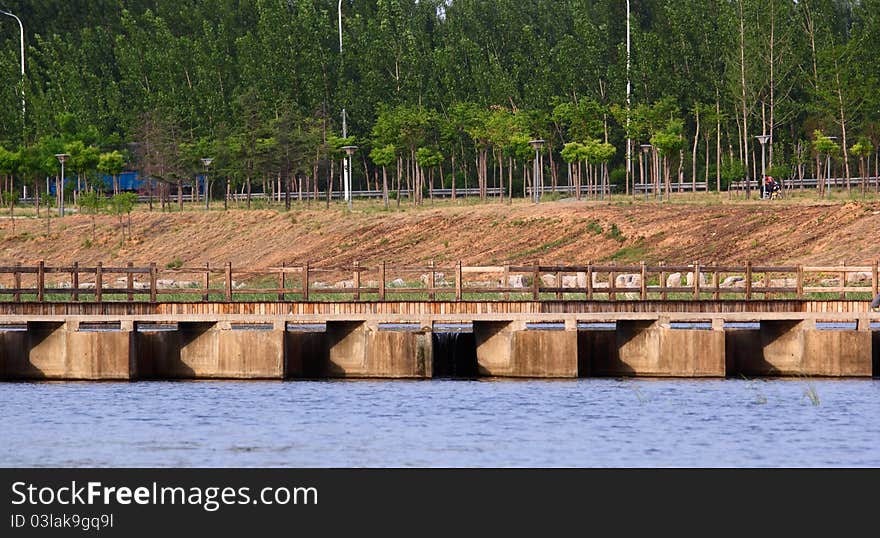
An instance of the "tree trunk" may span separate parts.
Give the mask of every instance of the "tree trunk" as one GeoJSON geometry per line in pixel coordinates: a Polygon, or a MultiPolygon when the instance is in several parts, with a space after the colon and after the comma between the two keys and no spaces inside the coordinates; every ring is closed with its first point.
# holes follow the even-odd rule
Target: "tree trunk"
{"type": "Polygon", "coordinates": [[[693,148],[692,153],[692,193],[696,193],[697,160],[697,152],[700,130],[700,120],[699,107],[695,108],[696,123],[693,148]]]}

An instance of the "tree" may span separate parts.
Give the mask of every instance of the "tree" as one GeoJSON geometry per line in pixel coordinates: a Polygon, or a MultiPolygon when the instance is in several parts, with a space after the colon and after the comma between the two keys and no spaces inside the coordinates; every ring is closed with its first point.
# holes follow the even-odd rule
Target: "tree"
{"type": "Polygon", "coordinates": [[[79,205],[86,214],[90,214],[92,218],[92,242],[96,241],[96,216],[101,211],[105,204],[106,200],[104,196],[93,190],[80,195],[79,200],[79,205]]]}
{"type": "Polygon", "coordinates": [[[118,194],[119,190],[118,175],[123,171],[125,164],[125,160],[122,154],[116,149],[111,152],[100,154],[99,160],[97,166],[98,171],[112,177],[113,185],[113,194],[118,194]]]}
{"type": "Polygon", "coordinates": [[[14,207],[18,199],[18,192],[14,190],[2,192],[3,203],[8,207],[9,211],[10,219],[12,227],[12,235],[15,236],[15,226],[14,211],[14,207]]]}
{"type": "Polygon", "coordinates": [[[383,186],[383,200],[385,209],[388,210],[388,194],[387,167],[394,163],[396,156],[396,150],[394,144],[388,144],[382,147],[374,147],[370,153],[371,160],[378,166],[382,166],[383,186]]]}
{"type": "Polygon", "coordinates": [[[51,226],[51,217],[52,213],[51,209],[55,206],[55,198],[52,194],[48,192],[41,193],[41,200],[42,204],[46,207],[46,236],[50,235],[51,231],[50,224],[51,226]]]}
{"type": "Polygon", "coordinates": [[[129,240],[132,234],[131,229],[131,213],[137,202],[137,194],[129,192],[124,192],[112,196],[110,199],[110,207],[113,214],[117,216],[120,227],[122,242],[125,242],[125,227],[123,221],[123,215],[128,215],[129,240]]]}
{"type": "Polygon", "coordinates": [[[861,192],[862,196],[865,196],[868,182],[868,175],[865,162],[865,159],[870,157],[874,149],[870,140],[862,136],[849,150],[849,154],[859,159],[859,171],[861,182],[861,192]]]}

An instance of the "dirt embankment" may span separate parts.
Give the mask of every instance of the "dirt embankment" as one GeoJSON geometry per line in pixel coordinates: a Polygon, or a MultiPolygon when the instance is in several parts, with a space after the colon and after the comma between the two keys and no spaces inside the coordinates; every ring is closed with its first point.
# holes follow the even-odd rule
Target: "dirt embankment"
{"type": "Polygon", "coordinates": [[[426,262],[480,264],[522,263],[537,260],[543,263],[580,263],[613,260],[620,262],[645,261],[738,263],[750,259],[757,263],[860,264],[880,258],[880,202],[786,204],[765,202],[721,204],[679,203],[668,204],[620,202],[609,204],[561,201],[534,205],[527,202],[430,206],[383,212],[377,205],[361,206],[351,214],[342,209],[295,209],[289,212],[270,210],[192,211],[169,213],[139,211],[132,215],[133,238],[121,244],[117,218],[98,215],[93,239],[91,216],[77,215],[51,220],[51,233],[46,234],[46,219],[17,218],[13,236],[10,219],[0,217],[0,259],[3,265],[19,262],[30,264],[43,259],[50,265],[72,263],[148,263],[188,265],[231,262],[237,267],[265,267],[309,261],[317,265],[340,265],[358,261],[369,263],[383,260],[402,265],[426,262]]]}

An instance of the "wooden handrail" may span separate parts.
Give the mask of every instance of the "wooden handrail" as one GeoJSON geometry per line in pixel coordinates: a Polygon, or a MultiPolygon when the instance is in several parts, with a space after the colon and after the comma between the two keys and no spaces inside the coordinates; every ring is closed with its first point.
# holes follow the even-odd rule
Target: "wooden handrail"
{"type": "Polygon", "coordinates": [[[246,295],[275,296],[268,300],[312,300],[311,294],[320,294],[322,300],[385,300],[389,297],[414,296],[414,300],[469,300],[473,295],[490,296],[492,300],[529,299],[534,301],[549,300],[619,300],[654,300],[791,299],[808,300],[814,294],[834,294],[843,299],[847,293],[876,294],[880,291],[878,262],[856,265],[754,265],[750,262],[740,265],[703,264],[699,262],[676,265],[639,263],[619,265],[614,263],[577,265],[545,264],[535,261],[524,265],[438,265],[392,266],[383,262],[369,267],[356,262],[346,266],[314,266],[308,263],[275,266],[257,269],[246,267],[234,270],[231,263],[220,266],[158,268],[155,263],[138,267],[128,261],[125,266],[79,265],[48,266],[43,262],[30,266],[19,264],[0,266],[0,277],[13,286],[0,287],[0,297],[11,297],[12,301],[52,302],[62,300],[79,301],[82,295],[93,296],[96,303],[110,299],[130,301],[144,300],[148,294],[150,303],[170,295],[197,296],[204,302],[221,297],[228,302],[246,295]],[[321,285],[312,279],[316,275],[346,275],[351,278],[346,285],[321,285]],[[165,283],[159,275],[184,275],[199,275],[183,287],[176,287],[183,282],[165,283]],[[675,284],[668,276],[674,273],[690,273],[692,281],[675,284]],[[70,275],[70,284],[56,285],[47,275],[70,275]],[[617,286],[617,275],[631,275],[627,286],[617,286]],[[421,274],[421,284],[408,276],[399,287],[401,275],[421,274]],[[739,275],[741,280],[722,286],[722,278],[739,275]],[[212,288],[212,275],[223,275],[221,283],[216,279],[212,288]],[[856,273],[861,273],[858,283],[849,278],[856,273]],[[524,279],[521,285],[512,285],[520,276],[524,279]],[[122,276],[104,280],[107,274],[122,276]]]}

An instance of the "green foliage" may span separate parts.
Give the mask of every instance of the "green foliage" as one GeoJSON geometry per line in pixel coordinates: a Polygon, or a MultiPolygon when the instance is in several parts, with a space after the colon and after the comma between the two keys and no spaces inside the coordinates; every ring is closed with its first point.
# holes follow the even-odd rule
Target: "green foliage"
{"type": "Polygon", "coordinates": [[[102,210],[106,203],[106,198],[102,195],[94,191],[89,191],[91,192],[82,193],[79,197],[78,201],[79,205],[86,214],[97,215],[102,210]]]}
{"type": "Polygon", "coordinates": [[[100,154],[97,166],[98,171],[108,175],[115,176],[119,174],[123,171],[125,164],[125,160],[123,155],[117,150],[114,151],[100,154]]]}
{"type": "Polygon", "coordinates": [[[376,147],[371,150],[370,155],[370,159],[378,166],[389,166],[395,162],[396,154],[396,150],[394,144],[388,144],[382,147],[376,147]]]}
{"type": "Polygon", "coordinates": [[[835,159],[840,154],[840,145],[835,142],[830,138],[822,133],[822,131],[817,129],[813,134],[814,138],[812,144],[813,148],[817,155],[826,156],[830,156],[835,159]]]}
{"type": "Polygon", "coordinates": [[[853,156],[862,158],[870,156],[873,153],[874,149],[873,145],[869,139],[863,137],[858,140],[858,142],[851,146],[849,150],[849,154],[853,156]]]}
{"type": "Polygon", "coordinates": [[[732,182],[741,180],[745,177],[746,171],[745,166],[742,161],[726,158],[722,160],[721,175],[722,185],[725,189],[732,182]]]}

